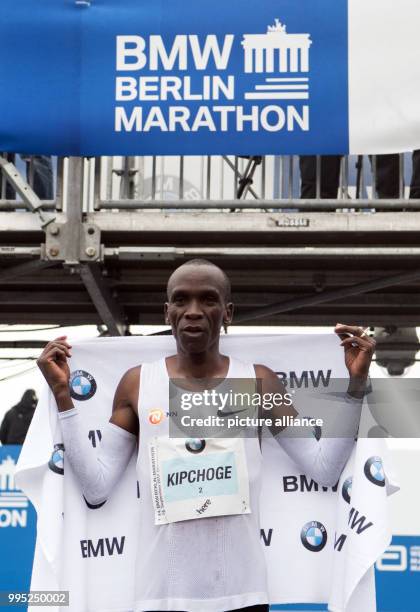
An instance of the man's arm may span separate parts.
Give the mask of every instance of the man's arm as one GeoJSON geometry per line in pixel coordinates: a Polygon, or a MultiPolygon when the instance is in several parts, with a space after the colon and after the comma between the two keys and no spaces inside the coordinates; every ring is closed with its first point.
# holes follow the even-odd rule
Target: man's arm
{"type": "MultiPolygon", "coordinates": [[[[269,411],[263,411],[263,417],[270,419],[273,423],[268,429],[281,447],[302,470],[306,474],[318,483],[325,486],[332,486],[336,484],[347,461],[352,451],[360,417],[361,405],[361,400],[349,395],[343,399],[347,422],[342,424],[342,430],[347,432],[345,436],[337,438],[329,437],[316,440],[312,433],[302,429],[290,428],[290,436],[288,430],[284,431],[284,427],[275,425],[276,419],[289,415],[294,417],[298,416],[298,412],[287,398],[282,405],[275,406],[269,411]]],[[[262,365],[255,365],[256,377],[260,380],[260,393],[281,394],[284,398],[287,392],[283,384],[272,370],[262,365]]],[[[356,390],[355,396],[359,395],[364,387],[363,379],[359,376],[353,385],[348,386],[356,390]]]]}
{"type": "Polygon", "coordinates": [[[121,379],[118,385],[114,396],[112,412],[110,423],[115,425],[138,437],[139,433],[139,421],[137,413],[137,407],[139,392],[140,376],[141,366],[132,368],[125,373],[121,379]]]}
{"type": "MultiPolygon", "coordinates": [[[[347,394],[343,399],[346,422],[341,424],[340,430],[346,432],[345,436],[338,438],[328,437],[317,440],[312,436],[308,438],[296,435],[291,437],[282,436],[281,428],[271,428],[271,432],[279,444],[289,455],[302,470],[320,484],[327,486],[333,486],[337,482],[354,446],[354,439],[357,433],[363,398],[370,366],[376,343],[360,327],[337,324],[334,332],[340,337],[344,353],[345,364],[349,373],[349,382],[347,394]]],[[[256,376],[263,379],[263,390],[275,388],[277,376],[270,369],[263,366],[256,366],[256,376]]],[[[273,417],[285,414],[284,407],[273,409],[273,417]]],[[[278,380],[280,392],[285,392],[284,387],[278,380]]],[[[287,409],[297,414],[290,405],[287,409]]]]}
{"type": "Polygon", "coordinates": [[[107,499],[126,468],[134,450],[138,433],[138,419],[136,413],[140,368],[134,368],[125,374],[118,385],[114,400],[112,416],[102,435],[99,452],[95,452],[86,434],[78,408],[74,407],[69,391],[69,371],[67,360],[70,355],[70,346],[62,336],[46,346],[38,362],[40,368],[54,394],[58,407],[60,424],[65,450],[65,456],[69,461],[75,473],[87,501],[92,504],[99,504],[107,499]]]}
{"type": "Polygon", "coordinates": [[[296,417],[298,413],[289,399],[290,394],[288,394],[284,384],[280,380],[276,374],[269,367],[259,364],[254,365],[258,386],[259,394],[263,401],[266,398],[266,406],[271,405],[270,409],[264,407],[263,402],[261,402],[262,410],[262,417],[265,419],[270,419],[272,423],[269,429],[274,437],[286,428],[275,424],[276,420],[286,416],[296,417]],[[280,397],[284,399],[281,401],[275,401],[280,399],[280,397]],[[272,403],[268,398],[273,398],[272,403]]]}

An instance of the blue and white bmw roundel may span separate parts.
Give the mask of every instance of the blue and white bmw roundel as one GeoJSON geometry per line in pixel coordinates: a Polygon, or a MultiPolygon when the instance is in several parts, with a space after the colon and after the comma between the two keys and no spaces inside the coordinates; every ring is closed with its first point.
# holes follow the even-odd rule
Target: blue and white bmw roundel
{"type": "Polygon", "coordinates": [[[375,456],[368,459],[365,464],[364,469],[364,473],[368,480],[374,484],[381,487],[385,487],[385,474],[382,459],[379,457],[375,456]]]}
{"type": "Polygon", "coordinates": [[[327,541],[327,533],[326,529],[324,525],[318,521],[312,521],[305,524],[301,531],[301,541],[304,547],[308,550],[312,552],[318,552],[322,550],[325,546],[327,541]]]}
{"type": "Polygon", "coordinates": [[[85,371],[81,370],[77,370],[71,374],[69,383],[70,389],[70,394],[72,398],[81,401],[85,401],[91,398],[95,394],[97,389],[97,385],[95,380],[91,374],[85,371]]]}

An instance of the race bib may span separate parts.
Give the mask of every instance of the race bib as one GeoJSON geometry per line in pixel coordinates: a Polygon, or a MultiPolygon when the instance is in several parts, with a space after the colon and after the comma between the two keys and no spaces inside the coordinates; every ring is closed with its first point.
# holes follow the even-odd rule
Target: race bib
{"type": "Polygon", "coordinates": [[[149,442],[152,493],[155,515],[155,524],[160,525],[174,522],[218,516],[250,513],[249,492],[249,482],[244,443],[244,439],[171,439],[167,437],[156,437],[149,442]]]}

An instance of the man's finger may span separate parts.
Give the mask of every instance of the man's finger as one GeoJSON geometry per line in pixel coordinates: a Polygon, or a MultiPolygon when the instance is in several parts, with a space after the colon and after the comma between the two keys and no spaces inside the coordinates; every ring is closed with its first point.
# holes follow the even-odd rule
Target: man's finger
{"type": "Polygon", "coordinates": [[[62,349],[58,347],[53,347],[50,352],[48,356],[53,357],[57,355],[61,356],[66,357],[66,352],[62,349]]]}
{"type": "Polygon", "coordinates": [[[369,328],[365,329],[359,326],[353,326],[341,324],[338,323],[335,328],[335,332],[339,335],[349,333],[359,337],[364,336],[365,336],[369,328]]]}
{"type": "Polygon", "coordinates": [[[49,346],[57,344],[70,348],[72,347],[67,341],[60,339],[56,339],[51,341],[46,345],[45,349],[46,348],[49,346]]]}
{"type": "Polygon", "coordinates": [[[341,342],[341,346],[345,348],[353,347],[357,347],[367,352],[373,352],[374,345],[365,339],[358,336],[351,337],[347,337],[341,342]]]}
{"type": "Polygon", "coordinates": [[[45,365],[50,362],[53,361],[57,361],[57,359],[61,359],[66,360],[66,354],[64,350],[57,347],[53,347],[51,350],[38,360],[40,365],[45,365]]]}
{"type": "Polygon", "coordinates": [[[69,345],[60,343],[55,341],[49,344],[49,350],[53,348],[59,348],[65,352],[68,357],[71,357],[70,349],[69,345]]]}
{"type": "Polygon", "coordinates": [[[70,347],[67,345],[59,343],[53,342],[55,343],[51,344],[51,348],[55,347],[62,348],[60,349],[67,351],[65,352],[70,352],[70,347]]]}
{"type": "Polygon", "coordinates": [[[344,340],[350,337],[348,333],[338,333],[336,329],[335,332],[339,337],[342,340],[344,340]]]}

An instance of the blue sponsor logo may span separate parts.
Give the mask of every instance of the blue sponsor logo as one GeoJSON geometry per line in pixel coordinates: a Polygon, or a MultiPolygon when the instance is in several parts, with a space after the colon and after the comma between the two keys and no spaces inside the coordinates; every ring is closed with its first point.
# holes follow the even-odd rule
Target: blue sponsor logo
{"type": "Polygon", "coordinates": [[[348,477],[343,484],[342,489],[342,495],[344,500],[348,503],[350,503],[351,498],[352,484],[352,477],[348,477]]]}
{"type": "Polygon", "coordinates": [[[364,469],[364,473],[368,480],[372,483],[378,486],[383,487],[385,486],[385,474],[382,460],[379,456],[375,456],[368,459],[365,464],[364,469]]]}
{"type": "Polygon", "coordinates": [[[204,450],[206,444],[205,440],[197,439],[191,439],[186,441],[185,446],[188,451],[195,454],[200,453],[204,450]]]}
{"type": "Polygon", "coordinates": [[[77,370],[71,374],[69,384],[71,397],[79,401],[85,401],[93,397],[97,389],[97,385],[95,380],[91,374],[83,370],[77,370]]]}
{"type": "Polygon", "coordinates": [[[327,533],[326,529],[323,524],[317,521],[311,521],[304,525],[301,531],[301,541],[304,547],[308,550],[314,552],[318,552],[322,550],[325,546],[327,541],[327,533]]]}
{"type": "Polygon", "coordinates": [[[55,445],[50,459],[48,463],[48,467],[54,472],[63,476],[64,472],[64,445],[60,443],[55,445]]]}

